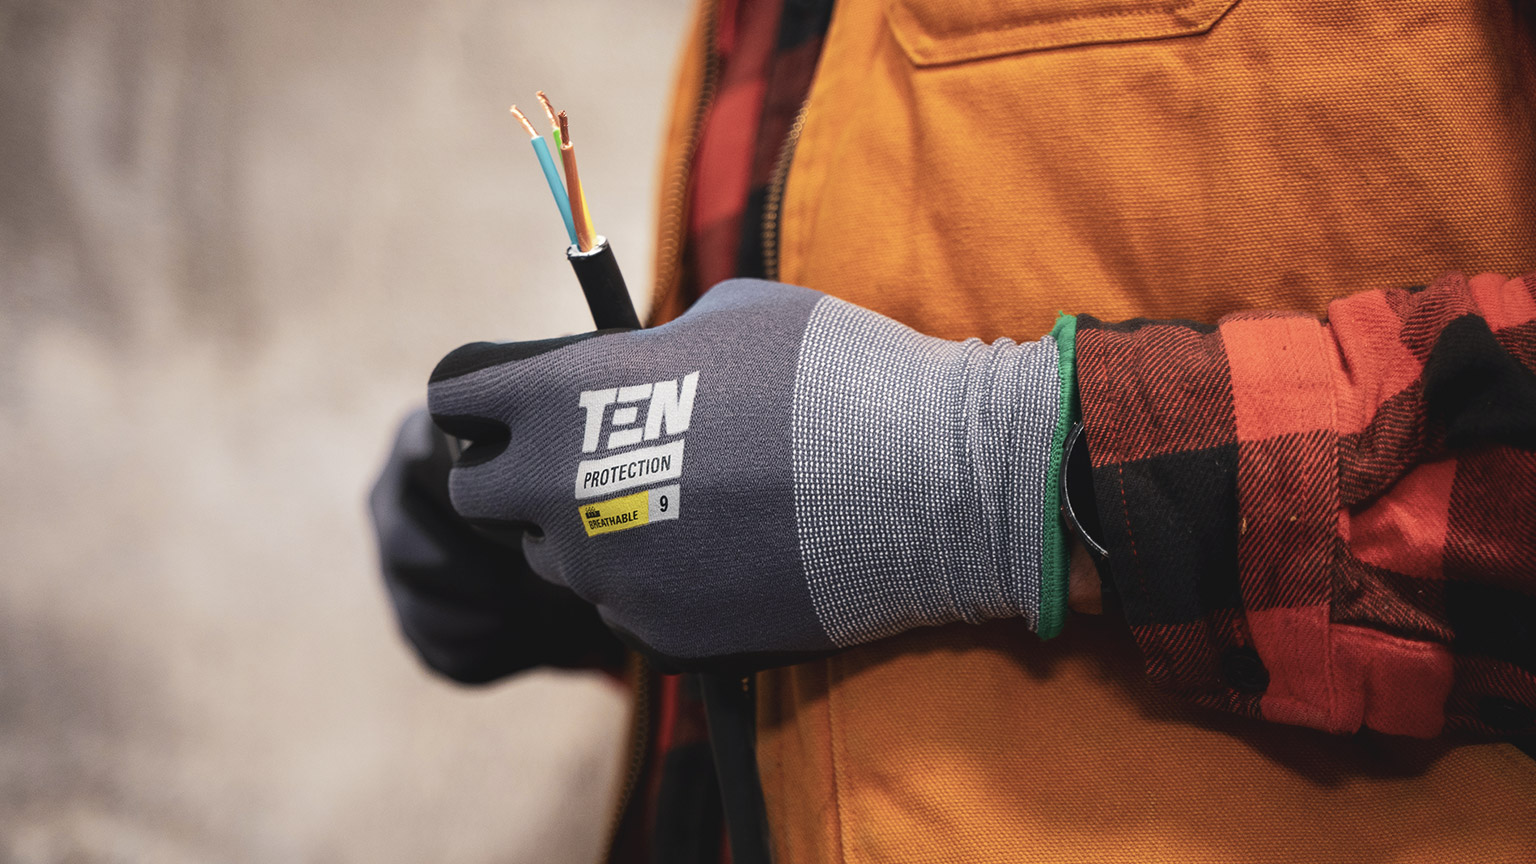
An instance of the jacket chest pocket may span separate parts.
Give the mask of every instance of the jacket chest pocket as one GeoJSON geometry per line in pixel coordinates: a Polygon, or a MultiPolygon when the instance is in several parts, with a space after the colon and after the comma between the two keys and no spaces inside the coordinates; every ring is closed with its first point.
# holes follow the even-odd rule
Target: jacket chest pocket
{"type": "Polygon", "coordinates": [[[895,37],[915,66],[934,66],[986,59],[1011,54],[1074,46],[1157,39],[1206,33],[1239,0],[891,0],[886,16],[895,37]]]}

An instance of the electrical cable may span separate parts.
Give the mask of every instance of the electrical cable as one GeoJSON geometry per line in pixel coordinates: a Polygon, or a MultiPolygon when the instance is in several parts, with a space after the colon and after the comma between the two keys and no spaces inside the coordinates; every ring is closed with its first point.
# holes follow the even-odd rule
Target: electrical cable
{"type": "MultiPolygon", "coordinates": [[[[584,294],[590,312],[598,329],[641,329],[641,324],[609,241],[594,231],[577,168],[575,152],[570,140],[568,116],[563,110],[557,114],[543,90],[536,94],[552,125],[552,136],[561,153],[566,182],[565,197],[569,204],[561,208],[569,229],[574,218],[575,228],[566,254],[584,294]]],[[[744,700],[737,692],[738,675],[703,674],[699,675],[716,765],[722,764],[727,748],[720,740],[732,729],[746,728],[739,718],[752,716],[753,696],[747,695],[744,700]]],[[[733,851],[741,861],[756,860],[744,851],[766,846],[760,817],[748,823],[739,819],[733,825],[733,851]]],[[[756,766],[751,756],[750,744],[732,738],[730,749],[735,755],[747,754],[732,764],[756,777],[756,766]]],[[[537,140],[536,147],[553,192],[556,188],[547,149],[522,114],[514,108],[513,112],[537,140]]],[[[748,813],[763,813],[762,795],[749,793],[726,802],[748,813]]],[[[757,790],[755,782],[748,787],[757,790]]]]}
{"type": "Polygon", "coordinates": [[[620,328],[639,329],[641,324],[611,246],[606,238],[595,233],[587,207],[570,138],[568,116],[562,111],[557,114],[543,90],[536,94],[551,124],[552,135],[560,150],[565,176],[563,186],[545,140],[534,128],[526,116],[514,106],[510,110],[529,135],[552,193],[556,199],[570,239],[566,255],[581,287],[595,324],[600,329],[620,328]]]}

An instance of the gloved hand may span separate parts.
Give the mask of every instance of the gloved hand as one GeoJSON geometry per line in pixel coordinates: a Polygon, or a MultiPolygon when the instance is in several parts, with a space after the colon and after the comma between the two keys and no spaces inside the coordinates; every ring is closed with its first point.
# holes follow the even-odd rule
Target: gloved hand
{"type": "Polygon", "coordinates": [[[565,589],[546,582],[531,572],[519,547],[501,545],[469,527],[452,509],[448,496],[448,477],[452,461],[444,437],[433,426],[424,409],[407,416],[369,500],[384,578],[403,632],[429,668],[461,683],[482,683],[538,665],[573,667],[619,666],[624,650],[600,621],[594,608],[565,589]]]}
{"type": "Polygon", "coordinates": [[[610,625],[678,668],[763,666],[861,643],[920,626],[1015,616],[1050,635],[1059,625],[1065,603],[1066,559],[1054,493],[1070,398],[1070,332],[1031,343],[954,342],[928,337],[874,313],[807,289],[745,279],[718,285],[677,321],[650,330],[601,332],[539,342],[466,344],[443,359],[431,376],[428,405],[439,428],[471,442],[451,474],[453,506],[475,526],[520,537],[532,569],[594,603],[610,625]]]}

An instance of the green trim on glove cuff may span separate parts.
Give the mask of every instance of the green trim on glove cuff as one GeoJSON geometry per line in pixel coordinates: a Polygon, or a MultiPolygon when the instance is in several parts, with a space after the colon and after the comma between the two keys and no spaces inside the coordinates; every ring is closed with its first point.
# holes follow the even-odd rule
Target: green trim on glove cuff
{"type": "Polygon", "coordinates": [[[1058,418],[1052,439],[1048,475],[1043,503],[1042,569],[1038,634],[1042,639],[1051,639],[1060,633],[1066,617],[1070,561],[1068,537],[1060,515],[1060,481],[1064,463],[1063,454],[1066,437],[1079,415],[1075,370],[1075,338],[1077,318],[1063,313],[1057,320],[1050,334],[1057,344],[1060,387],[1058,418]]]}

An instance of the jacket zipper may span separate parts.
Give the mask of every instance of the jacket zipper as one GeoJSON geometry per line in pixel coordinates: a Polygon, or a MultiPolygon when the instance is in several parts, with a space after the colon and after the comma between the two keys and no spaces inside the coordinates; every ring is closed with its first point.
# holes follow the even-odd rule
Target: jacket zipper
{"type": "Polygon", "coordinates": [[[761,237],[765,278],[771,281],[777,281],[779,273],[779,232],[784,194],[790,167],[806,119],[809,98],[801,106],[780,148],[765,196],[761,237]]]}
{"type": "Polygon", "coordinates": [[[663,194],[664,208],[659,215],[661,230],[657,248],[658,276],[654,289],[658,297],[669,291],[680,277],[682,266],[682,249],[687,230],[684,218],[687,205],[688,186],[691,174],[689,169],[701,134],[706,111],[713,100],[717,88],[720,58],[716,47],[719,22],[719,0],[705,0],[704,63],[701,85],[687,136],[666,176],[667,185],[663,194]]]}

